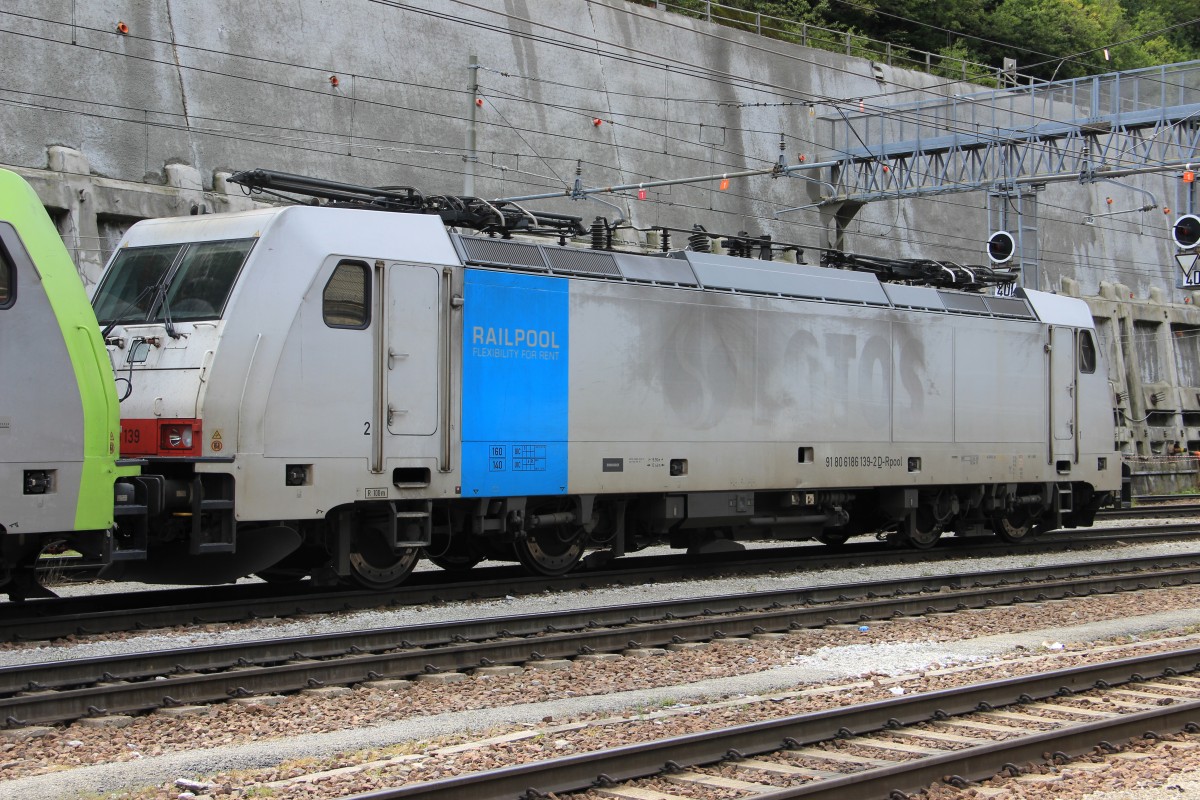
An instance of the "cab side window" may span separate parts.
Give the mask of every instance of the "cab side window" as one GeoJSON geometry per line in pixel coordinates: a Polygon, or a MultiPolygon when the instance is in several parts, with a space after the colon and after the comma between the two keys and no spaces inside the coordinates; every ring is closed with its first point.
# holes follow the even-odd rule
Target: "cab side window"
{"type": "Polygon", "coordinates": [[[323,319],[326,325],[333,328],[364,329],[370,325],[370,290],[369,269],[366,263],[358,261],[341,261],[335,268],[323,291],[322,302],[323,319]]]}
{"type": "Polygon", "coordinates": [[[1095,373],[1097,364],[1097,355],[1094,341],[1091,332],[1087,330],[1080,330],[1079,335],[1079,369],[1081,373],[1090,374],[1095,373]]]}
{"type": "Polygon", "coordinates": [[[16,273],[15,266],[4,244],[0,241],[0,309],[5,309],[11,307],[15,299],[15,289],[16,273]]]}

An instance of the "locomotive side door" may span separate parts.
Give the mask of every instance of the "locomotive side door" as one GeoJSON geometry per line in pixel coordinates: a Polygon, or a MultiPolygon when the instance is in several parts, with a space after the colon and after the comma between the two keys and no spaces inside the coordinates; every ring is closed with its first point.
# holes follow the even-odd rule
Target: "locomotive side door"
{"type": "Polygon", "coordinates": [[[389,262],[386,269],[386,327],[382,355],[385,389],[383,421],[389,433],[396,435],[430,436],[437,432],[439,403],[439,321],[441,280],[438,268],[389,262]]]}
{"type": "Polygon", "coordinates": [[[1075,332],[1071,327],[1051,327],[1050,342],[1050,379],[1048,383],[1050,391],[1049,405],[1050,409],[1051,449],[1050,462],[1077,460],[1075,443],[1077,427],[1076,418],[1077,375],[1076,371],[1074,338],[1075,332]]]}

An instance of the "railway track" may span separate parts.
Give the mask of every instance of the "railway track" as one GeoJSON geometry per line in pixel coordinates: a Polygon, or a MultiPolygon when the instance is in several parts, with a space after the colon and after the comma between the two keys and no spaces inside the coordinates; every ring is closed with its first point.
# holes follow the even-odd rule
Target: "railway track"
{"type": "Polygon", "coordinates": [[[593,789],[603,797],[645,800],[706,795],[711,788],[739,791],[746,800],[789,800],[796,798],[843,800],[897,799],[941,781],[959,788],[1001,773],[1020,775],[1022,763],[1062,762],[1087,753],[1116,752],[1114,743],[1136,737],[1158,737],[1168,732],[1200,732],[1200,648],[1195,647],[1004,679],[640,743],[356,795],[357,800],[489,800],[543,797],[593,789]],[[671,795],[638,785],[648,777],[672,783],[671,795]]]}
{"type": "Polygon", "coordinates": [[[1193,494],[1162,494],[1158,495],[1140,495],[1133,498],[1134,502],[1148,505],[1200,499],[1200,496],[1193,494]]]}
{"type": "Polygon", "coordinates": [[[929,550],[898,549],[875,541],[853,542],[837,548],[798,546],[684,558],[680,555],[634,557],[557,578],[530,576],[514,566],[476,569],[467,581],[440,570],[416,572],[405,585],[390,591],[323,589],[303,584],[288,586],[256,584],[63,597],[0,604],[0,641],[29,641],[196,624],[215,624],[392,607],[426,606],[451,601],[498,598],[551,591],[561,591],[806,569],[842,569],[904,563],[935,562],[968,557],[987,557],[1069,551],[1121,542],[1142,543],[1200,536],[1200,526],[1180,523],[1128,528],[1091,529],[1087,532],[1050,535],[1012,545],[990,537],[951,537],[929,550]]]}
{"type": "Polygon", "coordinates": [[[142,713],[160,708],[350,684],[401,679],[451,680],[449,673],[507,665],[551,666],[554,660],[653,648],[684,649],[712,639],[748,637],[773,638],[794,630],[1021,603],[1034,603],[1091,595],[1200,583],[1200,556],[1183,561],[1179,557],[1087,563],[1072,574],[1070,567],[1026,568],[966,576],[953,575],[640,604],[297,637],[155,652],[77,659],[0,668],[0,717],[8,727],[65,722],[83,717],[142,713]]]}
{"type": "Polygon", "coordinates": [[[1169,503],[1165,501],[1161,501],[1147,505],[1137,505],[1129,508],[1113,509],[1106,509],[1097,513],[1097,520],[1163,517],[1176,517],[1200,515],[1200,503],[1190,502],[1179,502],[1169,503]]]}

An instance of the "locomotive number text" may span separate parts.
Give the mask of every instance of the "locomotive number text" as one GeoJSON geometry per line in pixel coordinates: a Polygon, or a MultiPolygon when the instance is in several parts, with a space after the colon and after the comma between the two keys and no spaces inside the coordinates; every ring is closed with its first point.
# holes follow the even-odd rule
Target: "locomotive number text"
{"type": "Polygon", "coordinates": [[[130,429],[122,429],[121,438],[123,444],[136,444],[140,443],[140,436],[141,430],[136,428],[132,428],[130,429]]]}
{"type": "Polygon", "coordinates": [[[863,468],[884,469],[899,468],[903,463],[902,459],[898,457],[878,455],[848,455],[846,456],[826,456],[825,461],[825,468],[863,468]]]}

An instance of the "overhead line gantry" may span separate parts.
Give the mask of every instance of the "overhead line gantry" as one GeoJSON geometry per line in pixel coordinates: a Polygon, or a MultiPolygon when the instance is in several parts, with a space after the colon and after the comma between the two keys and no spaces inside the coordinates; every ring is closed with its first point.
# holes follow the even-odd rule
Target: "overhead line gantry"
{"type": "MultiPolygon", "coordinates": [[[[1200,158],[1200,60],[1152,68],[979,92],[883,108],[870,108],[824,116],[831,148],[819,162],[830,162],[828,188],[815,202],[831,227],[832,245],[840,248],[846,227],[863,205],[877,200],[911,198],[970,191],[988,191],[991,230],[1010,232],[1017,260],[1031,289],[1038,287],[1037,236],[1037,190],[1048,183],[1068,181],[1087,183],[1143,173],[1182,169],[1200,158]]],[[[1172,206],[1184,214],[1196,213],[1195,183],[1186,184],[1172,206]]],[[[1155,201],[1137,210],[1157,207],[1155,201]]]]}

